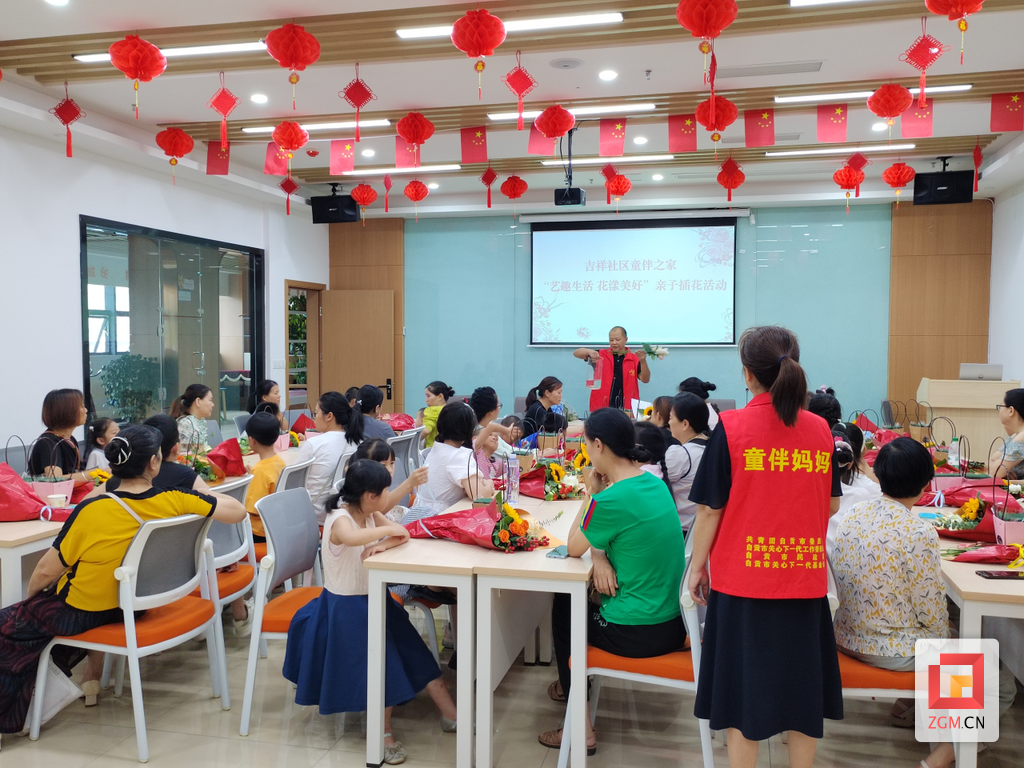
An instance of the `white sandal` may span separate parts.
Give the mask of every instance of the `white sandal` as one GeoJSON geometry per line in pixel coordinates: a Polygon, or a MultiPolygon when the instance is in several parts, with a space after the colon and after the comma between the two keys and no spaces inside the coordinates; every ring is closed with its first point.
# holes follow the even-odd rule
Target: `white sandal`
{"type": "MultiPolygon", "coordinates": [[[[385,745],[384,750],[384,762],[389,765],[396,765],[404,763],[406,759],[406,755],[403,744],[396,740],[394,746],[390,746],[385,745]]],[[[393,733],[384,733],[385,738],[389,737],[393,737],[393,733]]]]}

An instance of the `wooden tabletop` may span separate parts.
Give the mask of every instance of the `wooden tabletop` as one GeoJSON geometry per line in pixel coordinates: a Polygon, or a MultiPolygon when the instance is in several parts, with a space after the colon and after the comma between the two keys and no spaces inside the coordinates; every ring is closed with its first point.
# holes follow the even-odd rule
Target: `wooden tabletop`
{"type": "MultiPolygon", "coordinates": [[[[290,465],[295,462],[299,450],[298,446],[282,452],[278,454],[284,461],[286,466],[290,465]]],[[[247,455],[243,455],[242,459],[247,469],[251,472],[252,469],[260,459],[256,453],[251,453],[247,455]]]]}
{"type": "Polygon", "coordinates": [[[11,548],[48,538],[56,536],[63,526],[63,522],[48,522],[40,520],[0,523],[0,548],[11,548]]]}

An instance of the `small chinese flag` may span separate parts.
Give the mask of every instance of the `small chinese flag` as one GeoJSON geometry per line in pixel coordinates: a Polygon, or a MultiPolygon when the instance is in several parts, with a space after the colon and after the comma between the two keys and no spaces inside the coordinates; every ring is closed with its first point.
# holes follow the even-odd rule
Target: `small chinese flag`
{"type": "Polygon", "coordinates": [[[219,140],[212,142],[208,142],[207,161],[207,167],[206,171],[207,175],[228,175],[230,162],[230,141],[223,148],[219,140]]]}
{"type": "Polygon", "coordinates": [[[744,111],[745,141],[745,146],[749,148],[775,145],[774,109],[756,109],[744,111]]]}
{"type": "Polygon", "coordinates": [[[270,142],[267,146],[264,169],[264,174],[273,175],[288,175],[288,155],[274,142],[270,142]]]}
{"type": "Polygon", "coordinates": [[[817,141],[822,142],[839,143],[847,141],[847,128],[848,104],[836,104],[818,105],[817,110],[817,141]]]}
{"type": "Polygon", "coordinates": [[[694,114],[685,114],[681,115],[672,115],[668,116],[669,144],[669,152],[674,153],[696,151],[697,147],[696,119],[694,114]]]}
{"type": "Polygon", "coordinates": [[[555,155],[555,139],[551,139],[546,137],[531,123],[528,143],[527,154],[551,157],[555,155]]]}
{"type": "Polygon", "coordinates": [[[461,129],[461,151],[463,164],[488,163],[486,126],[473,127],[461,129]]]}
{"type": "Polygon", "coordinates": [[[419,157],[416,145],[408,143],[400,136],[395,136],[396,168],[414,168],[420,166],[419,157]]]}
{"type": "Polygon", "coordinates": [[[991,97],[991,107],[990,130],[993,132],[1024,131],[1024,90],[1023,92],[995,94],[991,97]]]}
{"type": "Polygon", "coordinates": [[[933,99],[927,98],[925,108],[919,107],[916,98],[909,107],[901,116],[901,138],[925,138],[933,136],[933,99]]]}
{"type": "Polygon", "coordinates": [[[624,153],[626,118],[621,118],[600,119],[600,132],[599,157],[621,157],[624,153]]]}
{"type": "Polygon", "coordinates": [[[340,175],[345,172],[354,170],[354,139],[342,139],[340,140],[332,140],[330,147],[330,175],[340,175]]]}

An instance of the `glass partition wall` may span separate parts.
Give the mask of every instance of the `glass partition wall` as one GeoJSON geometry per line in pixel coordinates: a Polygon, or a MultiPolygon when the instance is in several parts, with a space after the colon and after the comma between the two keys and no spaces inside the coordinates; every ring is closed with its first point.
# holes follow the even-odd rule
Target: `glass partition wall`
{"type": "Polygon", "coordinates": [[[235,434],[232,417],[244,412],[253,384],[264,377],[263,342],[263,251],[81,216],[84,368],[84,389],[91,416],[137,422],[155,413],[168,411],[171,403],[189,384],[200,383],[212,388],[215,401],[214,415],[226,436],[235,434]]]}

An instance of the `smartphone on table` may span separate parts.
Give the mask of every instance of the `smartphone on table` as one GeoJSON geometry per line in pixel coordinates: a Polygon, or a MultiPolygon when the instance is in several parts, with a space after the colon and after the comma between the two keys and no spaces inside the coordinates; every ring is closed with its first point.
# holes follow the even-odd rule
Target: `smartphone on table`
{"type": "Polygon", "coordinates": [[[1005,580],[1024,579],[1024,571],[1004,570],[1000,571],[988,570],[977,570],[976,574],[986,579],[1001,580],[1005,580]]]}

